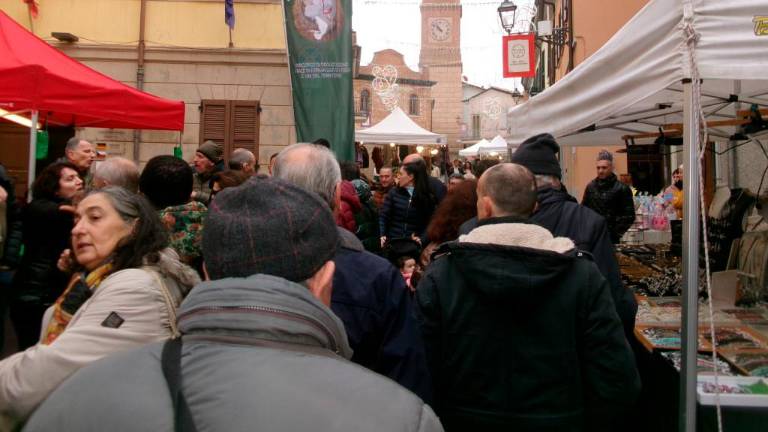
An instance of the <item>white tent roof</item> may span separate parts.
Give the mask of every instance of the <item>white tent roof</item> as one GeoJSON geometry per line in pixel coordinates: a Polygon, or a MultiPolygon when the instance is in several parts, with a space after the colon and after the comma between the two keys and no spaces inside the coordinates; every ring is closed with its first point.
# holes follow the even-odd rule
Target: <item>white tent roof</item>
{"type": "MultiPolygon", "coordinates": [[[[753,103],[768,107],[768,36],[758,36],[756,17],[768,15],[768,3],[764,0],[652,0],[599,50],[554,85],[524,103],[509,110],[510,142],[515,146],[534,134],[551,132],[561,144],[580,145],[599,145],[622,144],[622,135],[656,131],[661,124],[682,123],[682,79],[691,77],[692,60],[687,48],[687,36],[692,29],[699,36],[693,52],[700,76],[704,80],[701,101],[708,120],[733,120],[737,109],[746,109],[753,103]],[[741,103],[739,108],[734,102],[736,97],[741,103]]],[[[733,130],[710,129],[710,135],[726,139],[733,130]]]]}
{"type": "Polygon", "coordinates": [[[490,143],[486,139],[482,139],[474,144],[466,148],[459,151],[459,155],[464,157],[473,156],[477,156],[482,146],[489,144],[490,143]]]}
{"type": "Polygon", "coordinates": [[[487,145],[482,146],[480,150],[481,153],[492,152],[505,152],[508,146],[507,142],[504,138],[497,134],[487,145]]]}
{"type": "Polygon", "coordinates": [[[388,143],[415,145],[443,145],[447,144],[446,136],[434,133],[422,128],[412,120],[397,106],[389,115],[377,124],[367,129],[359,130],[355,132],[355,140],[363,142],[388,143]]]}

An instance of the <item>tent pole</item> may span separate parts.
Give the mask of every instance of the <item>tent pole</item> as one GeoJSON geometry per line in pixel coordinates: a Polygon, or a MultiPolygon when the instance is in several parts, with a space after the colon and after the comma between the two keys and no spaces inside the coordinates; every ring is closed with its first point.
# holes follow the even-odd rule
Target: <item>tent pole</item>
{"type": "Polygon", "coordinates": [[[682,365],[680,385],[680,432],[696,432],[696,407],[698,320],[699,222],[699,174],[697,117],[693,111],[694,90],[690,79],[685,79],[683,83],[684,111],[684,142],[683,146],[684,158],[684,194],[682,266],[682,304],[682,365]]]}
{"type": "Polygon", "coordinates": [[[35,172],[36,164],[36,155],[37,133],[37,125],[39,117],[39,113],[37,110],[33,110],[31,114],[31,121],[29,141],[28,175],[27,201],[30,202],[32,199],[32,186],[34,182],[36,174],[35,172]]]}

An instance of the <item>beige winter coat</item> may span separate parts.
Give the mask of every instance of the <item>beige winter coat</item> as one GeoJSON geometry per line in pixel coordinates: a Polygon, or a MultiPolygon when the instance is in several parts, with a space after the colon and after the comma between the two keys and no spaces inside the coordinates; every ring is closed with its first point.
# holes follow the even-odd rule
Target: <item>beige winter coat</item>
{"type": "MultiPolygon", "coordinates": [[[[195,272],[179,262],[176,254],[168,249],[162,253],[160,262],[155,266],[118,271],[105,279],[90,298],[78,309],[65,330],[51,345],[37,344],[0,362],[0,431],[25,418],[54,390],[75,371],[107,355],[168,338],[172,335],[171,321],[175,321],[175,310],[185,295],[199,280],[195,272]],[[111,315],[111,321],[104,321],[111,315]]],[[[48,327],[44,319],[43,328],[48,327]]]]}

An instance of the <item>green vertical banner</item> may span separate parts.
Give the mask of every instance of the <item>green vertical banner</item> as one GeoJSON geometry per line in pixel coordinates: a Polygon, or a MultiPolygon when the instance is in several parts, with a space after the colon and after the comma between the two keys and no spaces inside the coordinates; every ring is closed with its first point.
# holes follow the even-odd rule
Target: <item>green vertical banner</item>
{"type": "Polygon", "coordinates": [[[354,138],[352,65],[353,61],[351,28],[352,12],[352,0],[283,0],[293,96],[294,113],[298,142],[310,142],[324,137],[330,144],[339,161],[354,161],[354,138]]]}

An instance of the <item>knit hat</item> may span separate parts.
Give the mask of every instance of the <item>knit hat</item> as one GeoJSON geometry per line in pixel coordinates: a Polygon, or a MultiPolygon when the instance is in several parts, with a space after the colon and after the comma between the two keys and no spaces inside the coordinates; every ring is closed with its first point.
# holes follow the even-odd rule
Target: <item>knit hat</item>
{"type": "Polygon", "coordinates": [[[307,280],[334,256],[340,241],[333,215],[325,202],[317,195],[274,177],[256,176],[239,186],[222,190],[211,203],[205,223],[202,243],[205,266],[210,278],[214,280],[230,277],[246,277],[256,274],[268,274],[296,282],[307,280]]]}
{"type": "Polygon", "coordinates": [[[524,166],[529,169],[532,173],[539,175],[550,175],[561,179],[561,169],[556,155],[559,151],[559,146],[552,135],[548,133],[544,133],[526,139],[516,150],[512,155],[511,161],[524,166]]]}
{"type": "Polygon", "coordinates": [[[208,140],[201,144],[197,150],[212,162],[217,163],[222,159],[223,153],[223,147],[211,140],[208,140]]]}
{"type": "Polygon", "coordinates": [[[598,153],[597,160],[598,161],[604,160],[613,163],[613,155],[607,150],[603,149],[598,153]]]}

